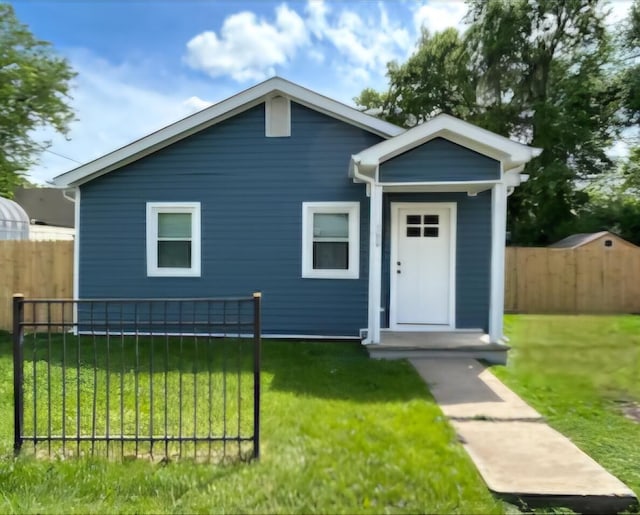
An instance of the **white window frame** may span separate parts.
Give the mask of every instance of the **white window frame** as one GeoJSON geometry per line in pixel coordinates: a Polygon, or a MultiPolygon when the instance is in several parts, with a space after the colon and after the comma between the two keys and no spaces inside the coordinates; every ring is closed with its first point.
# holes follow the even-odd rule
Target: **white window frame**
{"type": "Polygon", "coordinates": [[[147,202],[146,213],[146,244],[147,266],[147,276],[152,277],[201,277],[201,202],[147,202]],[[178,268],[158,267],[158,215],[162,213],[188,213],[192,215],[191,234],[191,253],[192,263],[190,268],[178,268]]]}
{"type": "Polygon", "coordinates": [[[303,202],[302,207],[302,278],[331,279],[358,279],[360,268],[359,258],[360,254],[360,202],[303,202]],[[313,217],[315,213],[325,214],[348,214],[349,242],[349,268],[345,270],[339,269],[313,269],[313,217]]]}

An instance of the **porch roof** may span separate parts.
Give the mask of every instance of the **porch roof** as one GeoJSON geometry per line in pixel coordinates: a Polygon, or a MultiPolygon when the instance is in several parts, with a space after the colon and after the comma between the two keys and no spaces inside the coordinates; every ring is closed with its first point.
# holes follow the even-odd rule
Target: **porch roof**
{"type": "Polygon", "coordinates": [[[500,162],[504,173],[511,171],[519,172],[525,164],[542,152],[541,148],[531,147],[502,136],[447,114],[441,114],[426,122],[368,148],[359,153],[352,156],[350,166],[350,176],[364,175],[374,179],[376,170],[380,164],[438,137],[446,139],[500,162]]]}

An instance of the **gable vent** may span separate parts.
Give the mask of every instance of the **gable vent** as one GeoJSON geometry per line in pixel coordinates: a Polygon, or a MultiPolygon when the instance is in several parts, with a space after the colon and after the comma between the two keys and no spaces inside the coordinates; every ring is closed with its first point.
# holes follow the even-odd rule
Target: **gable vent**
{"type": "Polygon", "coordinates": [[[274,96],[265,100],[265,137],[289,137],[291,134],[291,117],[290,100],[282,96],[274,96]]]}

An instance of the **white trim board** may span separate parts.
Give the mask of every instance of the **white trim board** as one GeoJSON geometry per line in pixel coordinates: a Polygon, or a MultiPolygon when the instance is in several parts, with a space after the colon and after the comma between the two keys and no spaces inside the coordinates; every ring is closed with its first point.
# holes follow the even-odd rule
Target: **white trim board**
{"type": "Polygon", "coordinates": [[[358,110],[279,77],[274,77],[148,135],[103,156],[60,175],[53,179],[53,184],[58,187],[76,186],[126,165],[199,131],[218,123],[264,102],[267,97],[279,94],[304,106],[386,138],[403,133],[405,129],[366,114],[358,110]]]}
{"type": "MultiPolygon", "coordinates": [[[[73,299],[80,299],[79,292],[80,284],[79,286],[80,250],[80,206],[81,196],[80,187],[75,187],[74,196],[74,226],[75,230],[74,247],[73,278],[73,299]]],[[[77,312],[77,303],[74,303],[73,308],[73,319],[74,323],[78,321],[77,312]]]]}
{"type": "Polygon", "coordinates": [[[492,190],[491,205],[491,253],[490,286],[489,334],[490,342],[501,342],[504,336],[503,331],[504,298],[506,229],[507,207],[507,196],[505,184],[495,184],[492,190]]]}
{"type": "Polygon", "coordinates": [[[390,279],[389,302],[389,331],[450,331],[455,329],[456,325],[456,265],[457,261],[456,254],[457,222],[457,203],[453,202],[391,202],[390,228],[390,265],[388,271],[390,279]],[[400,324],[396,323],[397,311],[397,291],[395,265],[398,259],[398,235],[397,224],[400,210],[410,208],[445,208],[449,209],[449,289],[448,324],[400,324]]]}
{"type": "Polygon", "coordinates": [[[302,264],[301,277],[313,279],[359,279],[360,263],[360,203],[356,201],[338,201],[334,202],[302,202],[302,264]],[[314,241],[313,230],[313,214],[324,214],[348,214],[348,269],[313,269],[313,245],[314,241]]]}
{"type": "MultiPolygon", "coordinates": [[[[102,336],[161,336],[178,337],[182,336],[199,337],[226,338],[254,338],[254,334],[250,333],[205,333],[200,332],[196,333],[184,332],[159,332],[137,331],[77,331],[76,334],[102,336]]],[[[261,333],[261,339],[291,339],[314,340],[358,341],[360,341],[360,336],[340,336],[318,335],[292,334],[281,334],[261,333]]]]}
{"type": "Polygon", "coordinates": [[[146,202],[146,260],[148,277],[201,277],[201,202],[146,202]],[[191,234],[189,240],[191,244],[191,266],[187,268],[179,268],[159,267],[158,262],[158,244],[159,240],[158,221],[159,215],[165,213],[191,214],[191,234]]]}

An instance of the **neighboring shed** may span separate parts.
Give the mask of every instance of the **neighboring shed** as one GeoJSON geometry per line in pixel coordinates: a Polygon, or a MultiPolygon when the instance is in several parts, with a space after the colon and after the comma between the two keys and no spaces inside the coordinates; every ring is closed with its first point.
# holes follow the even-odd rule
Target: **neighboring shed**
{"type": "Polygon", "coordinates": [[[582,233],[570,235],[548,246],[551,248],[566,249],[575,249],[580,247],[599,248],[610,249],[617,245],[622,245],[640,249],[640,248],[633,244],[608,231],[603,231],[595,233],[582,233]]]}
{"type": "Polygon", "coordinates": [[[29,218],[27,214],[21,206],[12,200],[0,197],[0,240],[24,240],[29,239],[29,218]]]}

